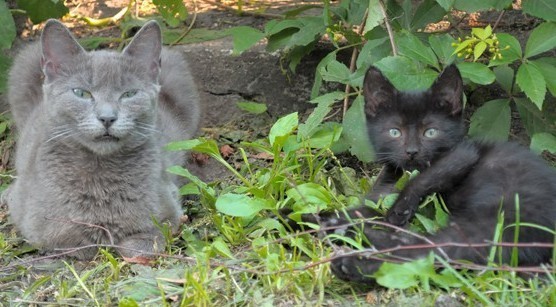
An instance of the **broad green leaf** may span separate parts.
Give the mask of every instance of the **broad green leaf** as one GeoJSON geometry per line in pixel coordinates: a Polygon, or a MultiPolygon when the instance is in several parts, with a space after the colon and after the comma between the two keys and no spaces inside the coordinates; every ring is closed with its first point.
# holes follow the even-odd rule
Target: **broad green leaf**
{"type": "Polygon", "coordinates": [[[379,38],[368,40],[363,47],[359,53],[359,56],[357,57],[356,66],[366,72],[369,66],[373,64],[377,61],[391,54],[391,47],[388,36],[384,36],[379,38]]]}
{"type": "Polygon", "coordinates": [[[490,36],[492,35],[492,29],[489,24],[484,29],[482,28],[472,28],[472,34],[477,37],[481,40],[485,40],[490,36]]]}
{"type": "Polygon", "coordinates": [[[316,68],[315,73],[315,77],[311,91],[311,99],[315,99],[319,95],[323,80],[322,76],[320,72],[332,61],[336,60],[336,52],[331,52],[323,58],[319,63],[316,68]]]}
{"type": "Polygon", "coordinates": [[[424,45],[419,38],[410,33],[406,33],[397,37],[398,50],[400,54],[432,66],[438,68],[439,68],[438,62],[436,57],[432,49],[424,45]]]}
{"type": "Polygon", "coordinates": [[[455,0],[453,8],[465,11],[469,13],[480,11],[488,10],[493,8],[499,10],[506,8],[512,4],[512,0],[455,0]]]}
{"type": "Polygon", "coordinates": [[[153,0],[152,2],[156,7],[159,12],[164,19],[167,24],[171,27],[177,27],[181,22],[185,21],[188,15],[188,12],[182,0],[153,0]]]}
{"type": "Polygon", "coordinates": [[[251,102],[246,101],[244,102],[238,102],[237,105],[241,110],[254,114],[261,114],[266,112],[267,110],[267,106],[265,103],[261,103],[251,102]]]}
{"type": "Polygon", "coordinates": [[[8,72],[12,62],[11,58],[8,57],[0,53],[0,94],[5,92],[6,90],[7,84],[8,72]]]}
{"type": "Polygon", "coordinates": [[[284,116],[277,120],[270,130],[269,135],[269,140],[271,145],[273,146],[277,137],[282,137],[286,136],[290,134],[297,128],[298,124],[298,114],[299,113],[295,112],[288,115],[284,116]]]}
{"type": "Polygon", "coordinates": [[[546,82],[546,85],[551,94],[556,97],[556,58],[542,58],[530,61],[529,63],[535,66],[543,75],[546,82]]]}
{"type": "Polygon", "coordinates": [[[315,41],[321,37],[326,31],[326,26],[323,21],[322,17],[305,17],[299,19],[302,23],[300,30],[292,35],[290,41],[286,45],[286,47],[301,46],[305,46],[315,41]]]}
{"type": "Polygon", "coordinates": [[[330,148],[340,137],[342,133],[342,127],[339,123],[331,122],[326,122],[319,126],[314,132],[307,140],[307,143],[310,148],[321,149],[326,148],[330,148]]]}
{"type": "Polygon", "coordinates": [[[550,131],[552,126],[551,122],[553,122],[544,115],[533,102],[526,98],[514,98],[520,117],[522,123],[526,129],[529,136],[531,136],[538,133],[550,131]]]}
{"type": "Polygon", "coordinates": [[[33,23],[36,24],[43,22],[50,18],[60,18],[67,14],[70,10],[64,5],[64,1],[37,0],[17,0],[17,4],[18,8],[25,10],[27,14],[33,23]]]}
{"type": "Polygon", "coordinates": [[[456,64],[463,78],[467,79],[477,84],[485,85],[490,84],[495,81],[495,74],[485,65],[480,63],[474,62],[463,62],[456,64]]]}
{"type": "Polygon", "coordinates": [[[351,154],[355,155],[361,162],[369,162],[375,159],[374,152],[368,136],[364,108],[364,98],[360,94],[353,102],[351,107],[347,111],[344,117],[343,124],[343,132],[342,137],[349,145],[351,154]]]}
{"type": "Polygon", "coordinates": [[[496,140],[501,140],[506,141],[509,135],[511,119],[511,110],[509,105],[510,101],[507,99],[499,99],[490,101],[489,101],[475,111],[470,120],[471,121],[468,134],[472,137],[477,139],[496,140]]]}
{"type": "Polygon", "coordinates": [[[213,242],[212,241],[211,247],[215,249],[219,254],[231,259],[235,259],[235,258],[228,246],[221,237],[216,237],[213,242]]]}
{"type": "Polygon", "coordinates": [[[233,46],[234,44],[233,53],[235,56],[250,48],[262,39],[265,35],[260,31],[254,28],[247,26],[237,26],[239,27],[230,28],[228,31],[233,38],[233,46]]]}
{"type": "Polygon", "coordinates": [[[556,1],[550,0],[526,0],[522,2],[522,11],[533,16],[539,17],[545,20],[550,21],[556,22],[556,1]]]}
{"type": "Polygon", "coordinates": [[[309,182],[293,187],[286,191],[287,196],[295,201],[294,207],[294,211],[298,212],[302,212],[307,207],[317,207],[320,209],[325,209],[331,201],[332,195],[325,188],[318,184],[309,182]]]}
{"type": "Polygon", "coordinates": [[[298,19],[288,19],[284,20],[272,20],[268,22],[265,26],[265,35],[267,36],[271,36],[277,34],[282,31],[288,29],[294,28],[298,30],[299,29],[303,26],[303,23],[298,19]]]}
{"type": "Polygon", "coordinates": [[[481,41],[482,42],[477,43],[474,49],[474,60],[477,61],[481,56],[483,54],[487,47],[487,45],[485,42],[481,41]]]}
{"type": "Polygon", "coordinates": [[[254,215],[260,211],[264,209],[271,209],[272,207],[268,199],[253,198],[243,194],[225,193],[227,194],[220,195],[216,200],[215,206],[218,211],[224,214],[237,217],[250,217],[254,215]]]}
{"type": "Polygon", "coordinates": [[[418,213],[416,213],[415,216],[417,219],[421,224],[425,228],[426,232],[432,234],[436,232],[438,227],[437,226],[433,220],[425,216],[418,213]]]}
{"type": "Polygon", "coordinates": [[[455,0],[436,0],[437,3],[443,8],[447,11],[451,10],[453,5],[454,5],[455,0]]]}
{"type": "Polygon", "coordinates": [[[525,50],[525,57],[529,58],[544,52],[554,49],[556,46],[556,22],[546,22],[536,27],[531,33],[527,42],[525,50]]]}
{"type": "Polygon", "coordinates": [[[436,275],[433,259],[431,256],[425,258],[421,258],[413,261],[401,264],[396,264],[387,262],[381,265],[378,271],[374,275],[378,284],[387,288],[396,289],[405,289],[419,285],[420,283],[426,287],[429,283],[430,278],[436,275]]]}
{"type": "Polygon", "coordinates": [[[503,33],[498,33],[497,36],[499,42],[500,52],[502,56],[502,59],[497,59],[489,61],[489,66],[495,66],[512,63],[522,57],[522,51],[521,46],[518,40],[513,36],[509,34],[503,33]],[[507,46],[510,49],[506,49],[507,46]]]}
{"type": "Polygon", "coordinates": [[[506,65],[503,65],[493,68],[493,71],[496,77],[496,80],[504,90],[506,93],[511,94],[512,92],[513,83],[514,75],[514,70],[508,66],[506,65]]]}
{"type": "Polygon", "coordinates": [[[540,110],[542,110],[542,108],[546,92],[546,83],[544,77],[534,64],[524,63],[519,67],[516,76],[516,83],[518,84],[522,91],[524,91],[528,98],[535,103],[540,110]]]}
{"type": "Polygon", "coordinates": [[[419,90],[429,88],[437,77],[438,73],[433,70],[428,68],[424,68],[422,64],[409,58],[402,56],[390,56],[383,59],[375,63],[375,64],[397,89],[402,90],[419,90]]]}
{"type": "Polygon", "coordinates": [[[0,3],[0,49],[6,49],[11,48],[13,42],[16,36],[16,30],[14,21],[9,9],[7,6],[6,2],[2,0],[0,3]]]}
{"type": "Polygon", "coordinates": [[[446,10],[441,6],[434,0],[425,0],[418,6],[414,13],[412,17],[411,24],[411,30],[416,31],[414,30],[422,29],[428,25],[428,24],[437,22],[441,20],[446,14],[446,10]]]}
{"type": "Polygon", "coordinates": [[[455,41],[450,35],[446,34],[440,35],[429,35],[429,44],[436,55],[440,62],[446,66],[453,62],[456,56],[453,53],[453,48],[451,44],[455,42],[455,41]]]}
{"type": "Polygon", "coordinates": [[[317,106],[309,116],[304,124],[300,124],[298,129],[300,138],[307,138],[311,136],[316,130],[319,125],[323,122],[325,116],[330,112],[332,104],[337,101],[344,98],[345,94],[343,92],[335,91],[316,98],[311,101],[313,103],[317,103],[317,106]]]}
{"type": "Polygon", "coordinates": [[[384,19],[384,17],[381,9],[380,6],[379,0],[369,0],[367,19],[366,20],[364,29],[363,33],[365,33],[371,30],[382,23],[384,19]]]}
{"type": "Polygon", "coordinates": [[[351,73],[348,67],[344,64],[336,60],[332,60],[322,69],[320,71],[321,77],[322,75],[323,80],[331,82],[338,82],[348,84],[351,73]]]}
{"type": "Polygon", "coordinates": [[[183,150],[188,151],[186,150],[190,150],[204,142],[204,140],[200,139],[190,139],[192,140],[188,140],[172,142],[166,145],[165,150],[174,151],[183,150]]]}
{"type": "Polygon", "coordinates": [[[553,134],[547,133],[537,133],[532,136],[531,140],[530,149],[537,154],[541,154],[545,150],[549,151],[550,153],[555,154],[556,152],[556,138],[553,134]]]}

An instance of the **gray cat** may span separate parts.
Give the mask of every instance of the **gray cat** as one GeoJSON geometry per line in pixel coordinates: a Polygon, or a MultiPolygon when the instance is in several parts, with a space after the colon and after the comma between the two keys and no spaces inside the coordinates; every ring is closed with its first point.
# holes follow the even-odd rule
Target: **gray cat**
{"type": "MultiPolygon", "coordinates": [[[[162,48],[160,27],[153,21],[146,23],[122,53],[106,50],[87,52],[77,42],[65,26],[58,21],[50,20],[46,24],[39,43],[27,47],[16,58],[9,76],[9,101],[14,120],[20,134],[16,154],[17,178],[1,198],[8,203],[11,219],[27,240],[41,249],[71,248],[95,244],[117,244],[120,255],[130,257],[162,250],[165,240],[153,220],[171,223],[174,230],[178,227],[181,214],[176,178],[164,171],[168,166],[185,163],[184,153],[166,152],[161,148],[168,142],[190,138],[196,130],[200,116],[197,93],[186,62],[178,52],[162,48]]],[[[97,248],[78,249],[73,255],[80,259],[89,259],[95,256],[97,248]]]]}

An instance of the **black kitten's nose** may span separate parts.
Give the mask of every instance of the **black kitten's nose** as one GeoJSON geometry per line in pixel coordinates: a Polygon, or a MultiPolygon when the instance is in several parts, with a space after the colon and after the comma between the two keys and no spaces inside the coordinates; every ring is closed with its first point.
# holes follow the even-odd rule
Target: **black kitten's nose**
{"type": "Polygon", "coordinates": [[[105,127],[107,129],[117,120],[117,116],[113,115],[101,115],[103,116],[99,116],[98,119],[105,127]]]}
{"type": "Polygon", "coordinates": [[[406,153],[410,159],[416,158],[414,157],[417,155],[418,151],[415,149],[410,149],[406,150],[406,153]]]}

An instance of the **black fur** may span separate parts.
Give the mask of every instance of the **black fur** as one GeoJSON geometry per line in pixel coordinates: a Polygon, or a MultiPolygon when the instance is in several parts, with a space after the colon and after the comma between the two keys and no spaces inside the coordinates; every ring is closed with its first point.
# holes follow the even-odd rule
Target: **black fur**
{"type": "MultiPolygon", "coordinates": [[[[462,118],[462,81],[458,69],[453,65],[446,68],[431,87],[423,92],[409,93],[396,90],[380,71],[373,67],[367,72],[364,83],[364,90],[368,131],[379,161],[386,166],[370,197],[376,199],[385,191],[390,191],[394,182],[406,170],[419,170],[420,174],[409,182],[385,217],[387,222],[399,226],[405,225],[413,216],[421,200],[426,196],[436,192],[442,196],[450,213],[450,226],[427,238],[434,242],[484,243],[494,238],[495,227],[500,209],[504,212],[504,225],[509,225],[516,222],[515,195],[519,195],[519,214],[521,223],[531,223],[554,229],[556,220],[556,171],[524,147],[511,143],[492,143],[464,140],[465,128],[462,118]]],[[[372,280],[369,276],[377,270],[382,261],[353,256],[348,256],[332,261],[332,270],[339,278],[352,281],[367,282],[372,280]]],[[[422,244],[426,242],[400,232],[387,232],[365,227],[364,233],[372,244],[379,249],[411,244],[422,244]]],[[[484,264],[488,255],[489,248],[450,247],[442,249],[452,259],[462,259],[484,264]]],[[[550,262],[552,254],[551,248],[519,248],[519,265],[536,265],[550,262]]],[[[535,242],[554,243],[554,235],[536,228],[522,226],[519,232],[519,242],[535,242]]],[[[396,252],[397,256],[416,258],[426,256],[431,250],[421,249],[396,252]]],[[[502,242],[513,242],[515,228],[509,227],[503,233],[502,242]]],[[[359,208],[349,213],[354,217],[361,214],[366,217],[374,215],[366,208],[359,208]]],[[[511,254],[511,248],[504,248],[499,260],[508,264],[511,254]]],[[[328,219],[323,216],[323,223],[328,226],[345,223],[344,219],[328,219]]]]}

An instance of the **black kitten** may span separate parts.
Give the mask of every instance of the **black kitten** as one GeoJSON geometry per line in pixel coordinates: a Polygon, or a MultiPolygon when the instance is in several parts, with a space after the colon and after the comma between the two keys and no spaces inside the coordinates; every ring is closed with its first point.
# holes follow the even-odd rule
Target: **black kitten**
{"type": "MultiPolygon", "coordinates": [[[[465,128],[462,118],[462,79],[455,65],[446,68],[429,90],[423,92],[411,93],[398,91],[374,66],[367,71],[364,83],[365,110],[369,135],[376,151],[378,160],[386,166],[370,198],[375,198],[384,191],[392,190],[393,184],[405,170],[419,170],[420,174],[408,183],[385,218],[388,223],[403,226],[412,218],[421,200],[426,196],[436,192],[442,196],[451,215],[450,226],[427,238],[434,242],[482,243],[494,239],[495,227],[500,211],[504,211],[504,227],[516,222],[516,195],[519,196],[519,223],[537,224],[554,230],[556,218],[556,171],[526,149],[511,143],[489,143],[464,140],[465,128]]],[[[347,255],[332,262],[332,269],[335,275],[344,280],[361,281],[371,281],[370,275],[378,269],[382,261],[347,255]]],[[[402,245],[426,243],[421,240],[403,233],[377,230],[367,225],[363,232],[377,249],[382,249],[402,245]]],[[[452,260],[461,259],[485,264],[490,248],[448,247],[442,249],[452,260]]],[[[519,265],[536,265],[549,262],[552,254],[551,248],[519,248],[519,265]]],[[[554,234],[522,225],[519,231],[519,242],[537,242],[554,243],[554,234]]],[[[431,250],[421,249],[397,252],[393,255],[414,258],[426,256],[431,250]]],[[[514,227],[508,227],[503,231],[502,242],[514,242],[514,227]]],[[[344,219],[322,217],[323,224],[328,226],[346,223],[344,219]]],[[[367,208],[360,208],[349,213],[354,217],[360,214],[368,218],[374,214],[367,208]]],[[[508,263],[511,256],[511,248],[503,248],[500,261],[508,263]]]]}

